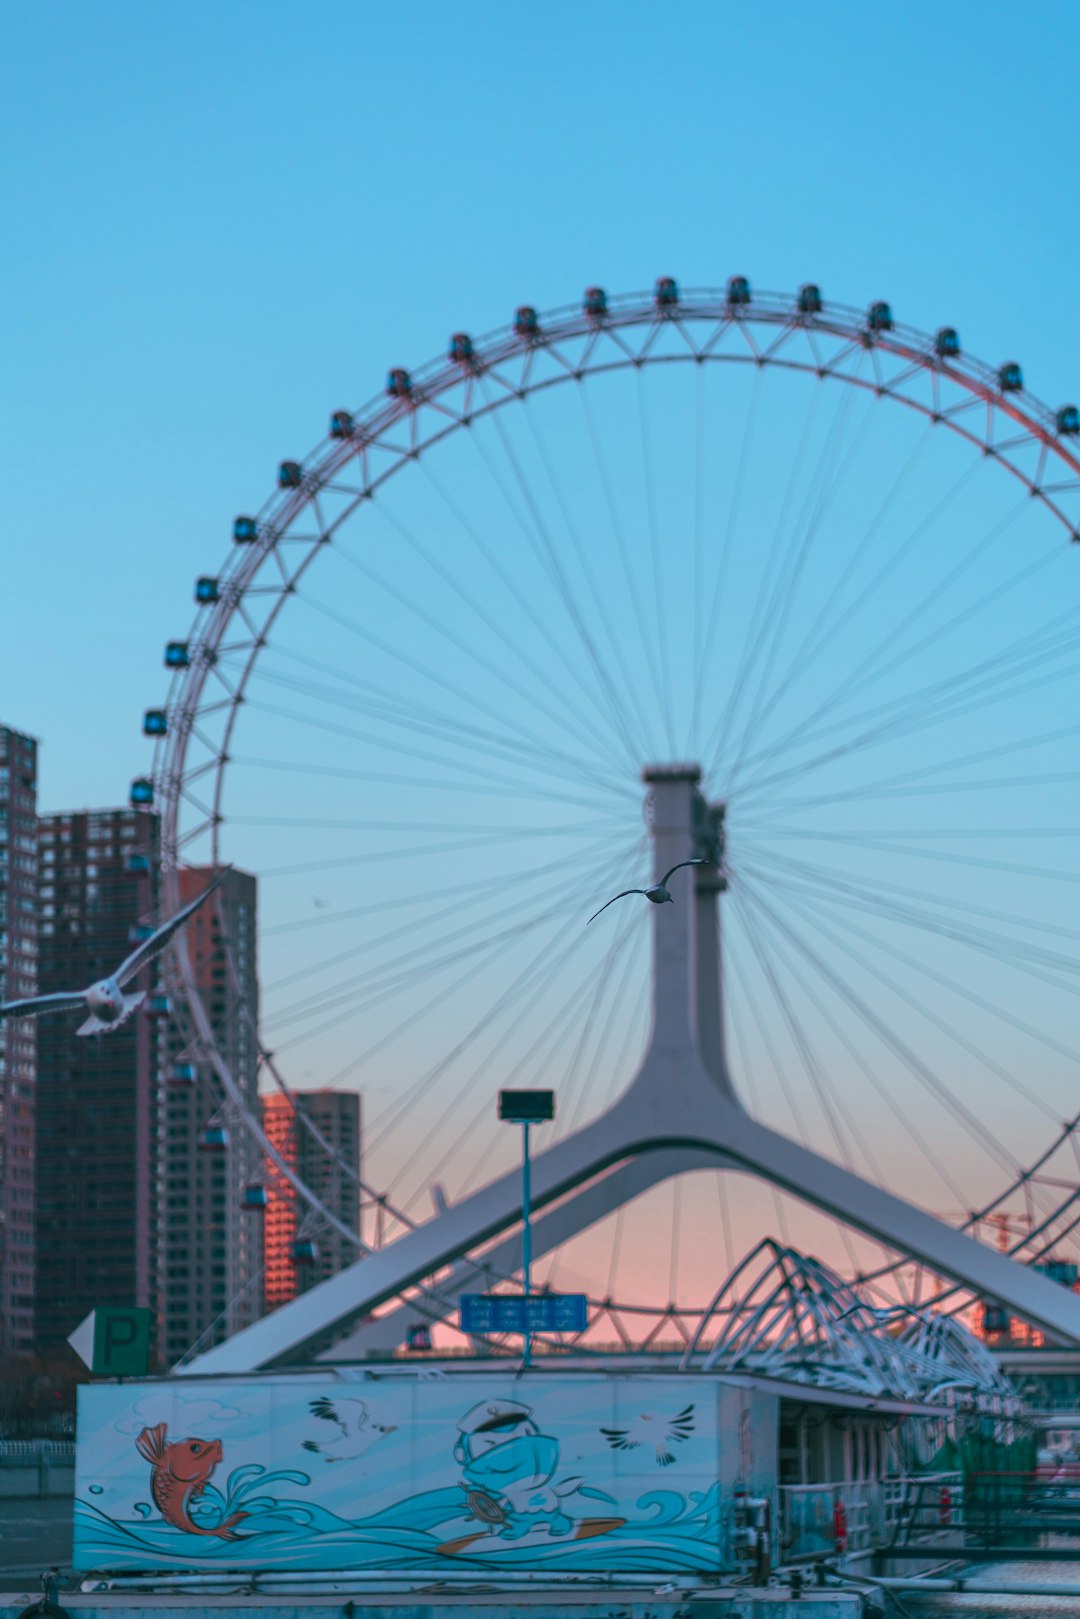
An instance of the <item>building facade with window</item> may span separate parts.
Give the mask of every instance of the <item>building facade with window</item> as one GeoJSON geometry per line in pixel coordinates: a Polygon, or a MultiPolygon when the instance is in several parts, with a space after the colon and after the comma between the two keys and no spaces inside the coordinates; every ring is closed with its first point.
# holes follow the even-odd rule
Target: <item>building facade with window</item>
{"type": "MultiPolygon", "coordinates": [[[[34,1346],[34,1257],[36,1032],[34,1019],[0,1020],[0,1354],[29,1353],[34,1346]]],[[[0,1001],[31,996],[37,992],[36,844],[37,741],[20,732],[0,724],[0,1001]]]]}
{"type": "MultiPolygon", "coordinates": [[[[106,1305],[138,1305],[159,1309],[160,1151],[164,1007],[158,992],[158,963],[151,963],[127,989],[148,992],[143,1006],[117,1030],[99,1038],[77,1038],[78,1016],[43,1018],[37,1022],[36,1253],[36,1339],[42,1353],[56,1351],[91,1309],[106,1305]]],[[[155,813],[128,808],[49,814],[38,825],[39,982],[42,994],[82,987],[116,970],[144,930],[159,921],[160,826],[155,813]]]]}
{"type": "MultiPolygon", "coordinates": [[[[192,1025],[180,1007],[170,1023],[163,1124],[162,1345],[170,1367],[197,1348],[207,1348],[258,1319],[263,1311],[262,1209],[245,1206],[245,1187],[259,1181],[260,1149],[223,1098],[221,1087],[200,1048],[192,1025]]],[[[234,868],[211,899],[185,925],[183,943],[218,1046],[253,1117],[258,1117],[256,878],[234,868]]],[[[181,872],[181,904],[196,898],[214,878],[211,867],[192,867],[181,872]]]]}
{"type": "MultiPolygon", "coordinates": [[[[360,1230],[361,1102],[357,1092],[324,1088],[294,1093],[295,1099],[276,1092],[263,1097],[263,1125],[267,1138],[308,1188],[351,1230],[360,1230]]],[[[276,1308],[346,1267],[358,1257],[358,1249],[333,1228],[304,1226],[304,1211],[270,1160],[263,1169],[268,1198],[265,1216],[265,1277],[266,1309],[276,1308]]]]}

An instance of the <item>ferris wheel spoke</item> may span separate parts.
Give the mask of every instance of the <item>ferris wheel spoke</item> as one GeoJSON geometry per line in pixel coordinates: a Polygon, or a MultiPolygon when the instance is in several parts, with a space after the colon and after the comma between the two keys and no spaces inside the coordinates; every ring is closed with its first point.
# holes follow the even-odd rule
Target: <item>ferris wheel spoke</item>
{"type": "MultiPolygon", "coordinates": [[[[841,1126],[840,1117],[843,1112],[848,1131],[852,1126],[850,1115],[829,1083],[824,1066],[817,1055],[804,1025],[797,1015],[789,997],[783,987],[760,930],[756,925],[751,911],[743,917],[747,936],[802,1067],[809,1080],[820,1110],[841,1161],[850,1171],[857,1172],[846,1132],[841,1126]]],[[[853,1269],[859,1268],[850,1231],[846,1224],[838,1223],[837,1228],[853,1269]]],[[[869,1157],[871,1171],[880,1177],[880,1171],[869,1157]]],[[[856,1128],[854,1135],[866,1155],[866,1150],[856,1128]]]]}
{"type": "MultiPolygon", "coordinates": [[[[268,670],[261,675],[261,682],[378,721],[446,741],[449,746],[479,750],[501,763],[553,774],[556,764],[573,770],[579,762],[572,756],[553,749],[535,752],[519,741],[464,725],[425,706],[383,705],[295,677],[282,676],[268,670]]],[[[589,776],[581,779],[578,787],[607,797],[633,798],[630,787],[613,779],[589,776]]],[[[530,783],[527,789],[520,784],[515,795],[577,803],[596,808],[597,802],[575,798],[530,783]]],[[[362,770],[332,769],[312,764],[307,768],[341,778],[351,775],[355,779],[375,780],[373,774],[362,770]]],[[[430,777],[417,784],[428,791],[438,780],[439,789],[461,790],[461,784],[430,777]]],[[[468,768],[462,761],[445,759],[446,767],[459,770],[468,768]]]]}
{"type": "MultiPolygon", "coordinates": [[[[931,891],[889,881],[878,876],[868,879],[846,868],[830,865],[826,866],[783,855],[770,848],[758,846],[750,849],[751,858],[765,862],[776,873],[801,880],[808,896],[814,898],[831,894],[851,896],[855,902],[931,929],[954,928],[959,939],[968,936],[991,942],[1012,959],[1020,953],[1015,929],[1078,941],[1080,932],[1044,920],[980,905],[939,890],[931,891]],[[1005,934],[993,934],[963,921],[967,915],[1005,923],[1011,930],[1005,934]],[[890,899],[888,895],[897,895],[904,905],[890,899]]],[[[1077,957],[1057,958],[1072,968],[1077,965],[1077,957]]]]}
{"type": "Polygon", "coordinates": [[[795,680],[805,677],[811,666],[873,596],[884,581],[971,478],[979,463],[970,463],[947,495],[915,529],[903,546],[894,552],[885,566],[830,626],[829,617],[848,585],[857,574],[863,560],[925,452],[933,433],[933,424],[928,424],[852,552],[839,569],[828,597],[790,660],[786,671],[774,687],[759,719],[759,725],[765,722],[795,680]]]}
{"type": "Polygon", "coordinates": [[[646,731],[645,718],[637,698],[636,683],[611,620],[611,613],[599,587],[568,498],[564,489],[531,402],[528,398],[524,403],[524,417],[530,429],[549,484],[553,491],[564,526],[571,539],[578,566],[588,586],[588,591],[612,654],[617,664],[622,689],[615,688],[618,699],[618,725],[632,769],[639,763],[641,743],[646,731]],[[635,710],[636,732],[622,701],[623,693],[635,710]]]}
{"type": "Polygon", "coordinates": [[[852,1059],[916,1148],[959,1202],[963,1203],[964,1193],[942,1160],[916,1125],[908,1110],[900,1106],[892,1088],[882,1082],[877,1069],[859,1049],[843,1024],[831,1011],[827,1001],[814,990],[789,953],[785,959],[786,970],[790,971],[827,1026],[852,1059]]]}
{"type": "MultiPolygon", "coordinates": [[[[781,751],[798,735],[804,740],[814,740],[864,722],[867,718],[892,711],[902,713],[906,707],[918,712],[919,702],[928,698],[958,702],[980,687],[974,684],[980,676],[986,689],[1012,677],[1014,666],[1026,660],[1037,662],[1048,654],[1070,649],[1075,639],[1075,631],[1062,631],[1051,637],[1051,632],[1067,621],[1075,622],[1077,615],[1074,607],[1054,616],[993,655],[927,684],[825,727],[812,728],[812,719],[758,756],[761,760],[781,751]]],[[[1024,572],[1025,577],[1062,553],[1056,547],[1024,572]]],[[[1018,582],[1016,576],[991,594],[995,600],[1018,582]]],[[[928,707],[924,711],[931,719],[935,709],[928,707]]],[[[989,605],[991,598],[984,598],[982,605],[989,605]]],[[[909,661],[906,652],[901,661],[909,661]]]]}
{"type": "MultiPolygon", "coordinates": [[[[971,684],[986,664],[979,665],[937,684],[936,700],[919,702],[924,693],[910,693],[879,706],[885,717],[856,736],[837,742],[834,746],[770,774],[753,776],[738,790],[749,800],[760,792],[812,773],[839,759],[950,722],[975,709],[982,709],[1070,676],[1072,669],[1048,668],[1032,680],[1009,686],[1004,683],[1015,678],[1017,672],[1011,665],[1016,655],[1001,655],[998,670],[984,677],[981,690],[971,684]],[[967,683],[969,690],[959,689],[967,683]]],[[[834,729],[840,732],[863,722],[876,711],[872,710],[840,722],[834,729]]],[[[800,739],[805,746],[816,740],[808,733],[800,739]]],[[[1020,739],[1016,746],[1026,745],[1026,739],[1020,739]]]]}
{"type": "MultiPolygon", "coordinates": [[[[780,558],[783,538],[800,481],[822,394],[820,387],[810,392],[801,430],[786,480],[784,494],[773,529],[765,561],[749,615],[730,693],[721,718],[713,734],[718,737],[715,748],[711,737],[703,749],[705,755],[723,756],[729,732],[739,708],[745,687],[754,670],[759,650],[759,633],[766,605],[775,587],[775,573],[780,558]]],[[[707,665],[703,659],[697,683],[700,688],[707,665]]]]}
{"type": "Polygon", "coordinates": [[[369,1150],[375,1151],[385,1144],[395,1129],[410,1116],[413,1105],[419,1096],[426,1094],[474,1043],[490,1028],[497,1024],[507,1010],[513,1010],[520,996],[561,946],[561,940],[547,942],[457,1042],[433,1067],[429,1067],[391,1106],[386,1115],[377,1121],[369,1145],[369,1150]]]}
{"type": "MultiPolygon", "coordinates": [[[[411,917],[396,928],[332,954],[318,958],[267,984],[267,994],[278,994],[284,988],[325,973],[334,967],[375,950],[382,951],[395,939],[414,935],[421,925],[426,929],[446,919],[488,904],[495,897],[501,897],[510,891],[533,885],[541,877],[566,869],[566,860],[561,860],[511,877],[495,877],[487,882],[472,882],[421,895],[389,900],[376,907],[361,908],[358,914],[370,914],[375,910],[413,908],[421,904],[430,904],[439,897],[452,897],[449,905],[429,911],[421,918],[411,917]]],[[[554,891],[546,883],[542,892],[546,899],[554,892],[574,893],[578,879],[572,879],[554,891]]],[[[522,900],[517,899],[497,915],[520,911],[522,900]]],[[[605,840],[594,847],[597,857],[609,848],[605,840]]],[[[467,925],[466,931],[477,925],[475,921],[467,925]]],[[[380,956],[380,971],[385,964],[380,956]]],[[[350,922],[351,914],[342,919],[350,922]]]]}
{"type": "MultiPolygon", "coordinates": [[[[516,900],[483,918],[483,927],[513,917],[510,925],[480,939],[475,938],[478,923],[470,921],[431,938],[390,959],[381,958],[374,968],[321,988],[307,999],[277,1010],[263,1021],[270,1027],[278,1028],[290,1022],[336,1008],[372,977],[376,982],[376,989],[368,988],[369,997],[379,995],[388,997],[394,993],[402,974],[410,982],[413,973],[434,973],[464,958],[484,951],[493,938],[503,945],[513,939],[516,927],[522,934],[565,912],[565,906],[558,903],[525,920],[520,917],[520,907],[516,900]],[[431,955],[463,938],[471,938],[470,944],[457,946],[446,955],[431,955]]],[[[545,899],[561,898],[579,891],[579,877],[575,877],[547,889],[545,899]]],[[[357,954],[379,949],[383,941],[375,939],[358,948],[357,954]]],[[[462,907],[454,904],[445,914],[458,915],[462,907]]],[[[412,933],[413,929],[409,927],[396,931],[412,933]]]]}
{"type": "MultiPolygon", "coordinates": [[[[391,1043],[404,1031],[413,1029],[438,1006],[442,1004],[466,982],[488,967],[495,959],[505,956],[507,940],[519,939],[565,914],[565,907],[557,905],[496,935],[494,943],[466,973],[426,1003],[387,1034],[365,1049],[334,1076],[332,1083],[336,1084],[368,1063],[374,1055],[391,1043]]],[[[580,917],[575,913],[559,931],[553,942],[542,948],[562,948],[562,942],[568,931],[574,935],[575,941],[570,947],[571,954],[579,948],[577,940],[585,937],[580,932],[580,917]]],[[[446,959],[448,967],[464,957],[474,957],[480,952],[473,946],[453,953],[446,959]]],[[[345,1021],[353,1014],[345,1013],[336,1022],[345,1021]]]]}
{"type": "Polygon", "coordinates": [[[595,691],[569,656],[560,638],[554,635],[544,614],[539,612],[520,588],[510,572],[501,564],[495,551],[484,539],[458,503],[425,462],[422,466],[427,479],[446,506],[457,524],[466,535],[529,622],[539,633],[552,657],[564,668],[589,703],[596,704],[595,691]]]}
{"type": "Polygon", "coordinates": [[[916,605],[887,635],[878,639],[872,649],[811,714],[800,729],[807,729],[904,664],[1014,588],[1040,567],[1060,554],[1059,546],[1048,552],[1030,568],[1024,569],[940,626],[884,664],[879,662],[886,650],[923,617],[968,570],[983,557],[988,548],[1011,528],[1028,503],[1026,495],[1010,512],[973,546],[948,574],[934,584],[916,605]]]}
{"type": "MultiPolygon", "coordinates": [[[[546,717],[565,725],[565,715],[572,715],[581,728],[577,734],[588,739],[595,739],[595,728],[523,648],[520,639],[514,636],[488,612],[451,572],[440,563],[391,509],[384,504],[375,508],[430,566],[433,572],[448,585],[504,648],[520,661],[524,668],[547,692],[556,705],[554,709],[514,681],[508,679],[504,665],[493,666],[490,659],[482,659],[469,642],[455,636],[455,644],[469,647],[475,660],[490,674],[495,669],[496,677],[520,695],[546,717]]],[[[397,592],[397,598],[416,610],[415,604],[406,593],[397,592]]],[[[627,732],[622,738],[632,754],[632,737],[627,732]]],[[[353,561],[349,553],[342,553],[353,561]]]]}
{"type": "MultiPolygon", "coordinates": [[[[843,911],[850,901],[830,903],[828,894],[818,893],[813,896],[817,918],[825,906],[829,918],[848,933],[919,974],[937,987],[949,989],[953,994],[994,1014],[1012,1027],[1030,1033],[1032,1027],[957,982],[936,964],[929,966],[853,922],[843,911]]],[[[1059,1114],[1045,1100],[996,1059],[892,978],[887,982],[892,991],[1002,1080],[1029,1105],[1034,1107],[1056,1122],[1059,1114]]],[[[807,894],[782,883],[796,912],[807,921],[814,914],[807,905],[807,894]]],[[[893,916],[893,911],[858,907],[878,915],[893,916]]],[[[863,957],[864,968],[879,976],[868,957],[863,957]]],[[[1076,1053],[1057,1046],[1058,1051],[1079,1061],[1076,1053]]],[[[752,876],[762,875],[755,868],[748,867],[752,876]]],[[[948,930],[948,937],[962,937],[952,930],[948,930]]]]}
{"type": "MultiPolygon", "coordinates": [[[[451,696],[467,704],[490,719],[501,721],[504,712],[418,659],[404,652],[328,604],[319,602],[306,591],[303,600],[317,611],[391,658],[418,673],[451,696]]],[[[554,718],[561,728],[574,732],[565,717],[527,691],[490,660],[480,655],[465,639],[442,626],[438,631],[449,644],[464,652],[499,686],[504,685],[522,696],[549,719],[554,718]]],[[[392,597],[410,608],[419,619],[431,628],[438,628],[436,620],[409,600],[406,594],[390,586],[365,565],[340,550],[336,554],[349,561],[354,568],[385,588],[392,597]]],[[[522,724],[516,747],[523,750],[530,744],[542,753],[545,745],[522,724]]],[[[596,748],[599,738],[586,732],[579,740],[596,748]]],[[[621,766],[617,756],[611,762],[617,771],[621,766]]]]}
{"type": "MultiPolygon", "coordinates": [[[[632,560],[627,536],[589,397],[587,384],[583,381],[576,393],[581,406],[612,533],[615,540],[621,570],[634,616],[638,638],[650,676],[657,710],[663,715],[663,685],[656,651],[647,621],[632,560]]],[[[649,727],[645,724],[641,739],[654,756],[658,753],[649,727]]]]}
{"type": "MultiPolygon", "coordinates": [[[[559,1051],[573,1039],[575,1017],[590,1007],[598,984],[604,980],[606,963],[601,961],[578,985],[538,1033],[510,1069],[501,1076],[508,1084],[521,1083],[543,1054],[544,1072],[555,1071],[559,1051]]],[[[480,1147],[470,1171],[458,1188],[458,1196],[467,1195],[480,1177],[490,1173],[490,1156],[498,1126],[492,1119],[490,1099],[483,1096],[474,1112],[447,1146],[431,1174],[437,1178],[458,1155],[466,1142],[473,1141],[480,1147]],[[477,1141],[477,1131],[485,1123],[489,1129],[488,1139],[477,1141]]],[[[522,1021],[565,971],[566,961],[555,959],[521,1014],[522,1021]]],[[[461,1101],[495,1059],[495,1050],[457,1091],[451,1109],[453,1116],[459,1114],[461,1101]]],[[[418,1159],[439,1136],[447,1121],[444,1117],[434,1123],[415,1150],[418,1159]]],[[[424,1190],[420,1186],[406,1202],[406,1208],[413,1206],[424,1190]]]]}
{"type": "MultiPolygon", "coordinates": [[[[461,1116],[462,1103],[505,1050],[568,967],[583,943],[577,938],[565,943],[571,925],[566,923],[554,940],[534,957],[516,980],[514,994],[503,997],[497,1013],[481,1021],[485,1030],[509,1014],[509,1020],[467,1077],[460,1079],[441,1114],[434,1117],[425,1135],[418,1140],[410,1140],[410,1165],[422,1164],[428,1147],[442,1135],[448,1122],[461,1116]]],[[[587,974],[511,1067],[500,1069],[500,1077],[508,1082],[516,1078],[553,1032],[572,1033],[575,1009],[585,1003],[604,967],[602,963],[587,974]]],[[[434,1168],[421,1170],[425,1182],[438,1176],[480,1124],[491,1121],[490,1097],[481,1099],[478,1112],[465,1124],[457,1141],[445,1148],[434,1168]]],[[[403,1200],[406,1210],[414,1205],[422,1187],[403,1200]]],[[[480,1159],[481,1166],[489,1167],[490,1155],[485,1146],[480,1159]]],[[[395,1196],[402,1197],[395,1182],[391,1185],[395,1196]]]]}
{"type": "MultiPolygon", "coordinates": [[[[748,1039],[744,1028],[741,1007],[745,1006],[749,1011],[774,1073],[780,1079],[781,1071],[774,1047],[768,1022],[762,1015],[746,969],[743,965],[739,954],[736,950],[731,956],[731,961],[742,990],[741,997],[731,1001],[732,1026],[740,1056],[743,1082],[750,1100],[753,1113],[759,1118],[764,1116],[763,1106],[755,1077],[757,1066],[750,1052],[748,1039]]],[[[771,1184],[770,1191],[778,1228],[785,1243],[791,1242],[784,1202],[776,1186],[771,1184]]],[[[781,1079],[781,1087],[786,1096],[787,1088],[785,1081],[781,1079]]]]}
{"type": "MultiPolygon", "coordinates": [[[[971,1110],[957,1099],[940,1078],[901,1037],[896,1034],[861,996],[856,993],[824,960],[816,956],[805,940],[760,894],[754,892],[755,901],[798,952],[807,958],[886,1046],[937,1101],[956,1117],[999,1167],[1014,1175],[1021,1169],[1014,1157],[971,1110]]],[[[862,958],[841,943],[838,947],[862,967],[862,958]]],[[[824,931],[818,919],[814,916],[811,920],[816,932],[824,931]]]]}
{"type": "Polygon", "coordinates": [[[659,656],[662,704],[665,734],[671,755],[676,751],[671,690],[669,651],[665,623],[665,594],[663,573],[661,568],[653,464],[646,395],[646,379],[643,371],[639,369],[636,375],[636,384],[645,503],[651,558],[652,594],[656,623],[656,640],[659,656]]]}
{"type": "Polygon", "coordinates": [[[844,443],[854,392],[848,390],[837,413],[838,427],[828,455],[823,461],[817,488],[811,485],[792,535],[792,541],[766,616],[765,648],[758,670],[749,713],[736,748],[729,775],[731,786],[736,786],[744,752],[756,730],[775,664],[784,642],[799,583],[828,513],[853,465],[858,451],[873,418],[874,398],[869,399],[850,445],[844,443]]]}
{"type": "Polygon", "coordinates": [[[492,419],[506,460],[512,471],[529,520],[525,521],[521,511],[509,498],[504,481],[497,472],[480,437],[474,433],[472,437],[518,525],[550,582],[582,647],[597,684],[597,710],[617,733],[622,714],[617,688],[584,619],[543,517],[542,508],[529,484],[511,443],[502,412],[496,412],[492,419]]]}
{"type": "MultiPolygon", "coordinates": [[[[703,689],[713,657],[717,630],[729,572],[731,552],[742,509],[747,474],[753,452],[758,411],[763,383],[763,372],[758,369],[755,373],[732,483],[732,487],[706,622],[706,631],[700,663],[696,664],[693,705],[695,717],[699,713],[703,689]]],[[[808,432],[813,417],[813,403],[817,400],[814,394],[805,427],[808,432]]],[[[743,651],[753,641],[749,637],[743,651]]],[[[797,456],[795,467],[801,464],[797,456]]]]}
{"type": "MultiPolygon", "coordinates": [[[[373,749],[404,756],[469,775],[477,781],[520,788],[522,779],[489,769],[478,763],[471,763],[410,745],[392,736],[360,731],[309,713],[282,708],[272,703],[249,697],[245,706],[256,712],[268,714],[294,724],[364,744],[373,749]]],[[[604,786],[602,778],[597,782],[589,773],[577,774],[542,760],[536,761],[523,757],[521,751],[513,753],[491,747],[490,757],[499,764],[542,775],[546,778],[556,776],[577,787],[604,786]]],[[[468,746],[483,754],[487,745],[473,740],[459,742],[455,736],[414,724],[404,728],[435,735],[449,747],[458,747],[464,752],[468,746]]],[[[544,796],[541,789],[536,796],[544,796]]]]}
{"type": "MultiPolygon", "coordinates": [[[[338,766],[296,759],[271,759],[237,753],[232,756],[233,764],[247,769],[374,784],[399,786],[420,792],[428,792],[436,781],[440,794],[464,794],[475,796],[476,786],[469,781],[381,772],[361,767],[338,766]]],[[[546,801],[581,809],[597,810],[602,806],[594,799],[563,792],[547,790],[523,782],[517,787],[484,786],[484,797],[493,799],[529,802],[546,801]]],[[[618,790],[613,785],[610,790],[614,795],[618,790]]],[[[623,796],[630,797],[629,790],[623,796]]]]}
{"type": "MultiPolygon", "coordinates": [[[[593,1095],[593,1090],[604,1055],[612,1049],[616,1030],[620,1025],[625,1031],[635,1020],[625,1012],[627,998],[640,972],[640,963],[632,951],[623,948],[623,941],[640,932],[643,919],[640,915],[635,919],[630,919],[619,934],[614,935],[606,958],[609,972],[614,970],[617,953],[624,957],[622,974],[614,991],[603,1023],[598,1027],[588,1068],[576,1094],[561,1103],[559,1120],[554,1135],[555,1140],[567,1139],[576,1130],[593,1095]]],[[[628,1072],[625,1062],[628,1045],[626,1039],[611,1068],[612,1086],[625,1082],[628,1072]]],[[[593,1021],[599,1021],[599,995],[583,1031],[582,1050],[593,1021]]],[[[595,1110],[601,1114],[608,1104],[608,1098],[602,1098],[595,1110]]]]}
{"type": "MultiPolygon", "coordinates": [[[[556,872],[565,871],[566,858],[559,859],[512,875],[496,874],[485,880],[470,879],[462,882],[430,889],[418,894],[407,894],[339,911],[324,911],[313,917],[306,917],[266,927],[263,932],[264,939],[316,928],[325,929],[389,911],[400,911],[433,904],[441,899],[469,897],[465,903],[478,902],[493,894],[529,885],[556,872]]],[[[326,958],[274,982],[271,989],[304,977],[344,958],[347,953],[326,958]]],[[[607,837],[581,852],[585,859],[592,853],[599,856],[610,847],[607,837]]],[[[423,919],[424,925],[429,925],[431,918],[430,914],[423,919]]]]}

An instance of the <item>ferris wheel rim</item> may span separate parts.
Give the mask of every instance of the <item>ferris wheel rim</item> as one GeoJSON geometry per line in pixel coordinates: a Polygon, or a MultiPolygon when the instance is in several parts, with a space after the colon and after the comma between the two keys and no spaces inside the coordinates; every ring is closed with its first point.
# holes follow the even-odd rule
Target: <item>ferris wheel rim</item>
{"type": "MultiPolygon", "coordinates": [[[[257,542],[233,548],[218,579],[219,599],[198,609],[188,643],[194,654],[190,668],[175,670],[166,703],[168,732],[158,739],[151,773],[161,820],[166,895],[175,898],[184,847],[196,837],[209,831],[214,864],[218,864],[223,784],[235,722],[267,634],[325,541],[393,476],[432,447],[482,417],[563,383],[619,371],[669,364],[740,364],[789,370],[843,383],[913,409],[984,453],[1024,485],[1075,540],[1080,536],[1057,497],[1080,490],[1080,462],[1057,429],[1057,413],[1028,392],[1002,392],[996,369],[966,354],[944,362],[929,334],[896,323],[888,331],[871,331],[861,310],[829,303],[819,315],[800,314],[792,297],[756,292],[750,305],[734,308],[722,289],[683,290],[677,309],[660,313],[651,294],[613,295],[599,322],[574,304],[539,315],[540,337],[525,336],[508,325],[474,341],[475,357],[467,368],[439,357],[413,373],[409,398],[376,397],[352,416],[353,430],[347,438],[323,440],[301,463],[301,487],[274,491],[256,515],[257,542]],[[306,554],[292,572],[279,561],[282,582],[269,613],[260,623],[247,614],[245,600],[260,570],[298,518],[315,506],[319,494],[343,468],[377,448],[390,451],[391,461],[372,479],[363,476],[355,504],[307,540],[306,554]],[[625,330],[705,322],[719,334],[734,331],[747,343],[745,354],[717,353],[718,340],[673,356],[642,351],[607,360],[596,359],[604,339],[625,330]],[[800,331],[844,342],[841,356],[869,351],[875,358],[875,379],[855,377],[836,367],[794,361],[781,351],[800,331]],[[190,773],[185,767],[189,739],[197,724],[207,683],[219,678],[223,693],[214,706],[229,711],[217,760],[190,773]],[[940,412],[897,390],[898,377],[883,382],[876,355],[906,363],[902,378],[943,378],[968,396],[966,405],[940,412]],[[532,381],[529,370],[537,349],[552,353],[559,344],[585,338],[585,358],[556,376],[532,381]],[[216,664],[230,628],[237,621],[252,637],[239,679],[227,684],[216,664]],[[445,409],[444,396],[482,376],[493,378],[503,390],[494,400],[477,400],[456,416],[445,409]],[[995,439],[996,412],[1020,431],[1022,442],[1040,444],[1040,473],[1033,479],[1014,458],[1017,439],[995,439]],[[207,817],[181,836],[180,817],[185,799],[207,817]],[[963,413],[981,403],[988,410],[985,433],[972,431],[963,413]],[[431,408],[444,419],[425,439],[418,434],[419,412],[431,408]],[[1042,471],[1052,460],[1072,475],[1062,483],[1044,481],[1042,471]],[[514,387],[495,370],[521,360],[523,377],[514,387]],[[210,803],[204,806],[191,790],[208,775],[214,778],[210,803]],[[752,334],[759,327],[776,335],[772,344],[756,347],[752,334]],[[405,425],[407,444],[389,446],[385,435],[405,425]]],[[[192,974],[181,966],[185,997],[200,995],[192,974]]],[[[303,1189],[308,1206],[328,1215],[307,1188],[303,1189]]],[[[998,1207],[1009,1190],[986,1205],[998,1207]]],[[[293,1096],[276,1071],[275,1082],[293,1096]]],[[[1064,1125],[1058,1144],[1071,1132],[1064,1125]]]]}

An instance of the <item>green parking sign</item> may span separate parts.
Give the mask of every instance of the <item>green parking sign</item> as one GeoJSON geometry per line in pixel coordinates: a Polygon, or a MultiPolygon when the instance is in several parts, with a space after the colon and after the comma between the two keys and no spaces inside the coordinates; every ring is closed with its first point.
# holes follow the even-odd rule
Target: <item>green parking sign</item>
{"type": "Polygon", "coordinates": [[[95,1376],[111,1377],[144,1376],[149,1370],[152,1311],[144,1307],[109,1307],[99,1307],[91,1312],[69,1337],[69,1343],[95,1376]]]}

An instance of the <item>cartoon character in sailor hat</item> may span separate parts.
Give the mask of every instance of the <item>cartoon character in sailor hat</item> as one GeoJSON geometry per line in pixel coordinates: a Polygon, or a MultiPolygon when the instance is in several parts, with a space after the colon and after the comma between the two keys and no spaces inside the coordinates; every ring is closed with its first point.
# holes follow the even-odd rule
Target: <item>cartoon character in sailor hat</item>
{"type": "Polygon", "coordinates": [[[528,1406],[512,1400],[494,1399],[478,1403],[459,1421],[459,1437],[454,1450],[455,1459],[461,1465],[469,1512],[502,1538],[514,1539],[545,1526],[550,1535],[568,1534],[573,1527],[572,1521],[561,1509],[560,1497],[574,1492],[582,1481],[577,1478],[551,1485],[559,1460],[558,1440],[541,1433],[528,1406]]]}

